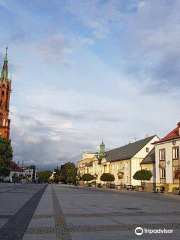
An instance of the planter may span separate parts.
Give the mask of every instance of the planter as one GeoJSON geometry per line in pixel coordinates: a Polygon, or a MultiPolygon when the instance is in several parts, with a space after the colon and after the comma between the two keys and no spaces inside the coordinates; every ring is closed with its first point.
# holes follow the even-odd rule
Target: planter
{"type": "Polygon", "coordinates": [[[176,188],[176,187],[172,189],[172,193],[176,195],[179,193],[179,188],[176,188]]]}
{"type": "Polygon", "coordinates": [[[143,187],[141,186],[137,186],[136,185],[135,190],[140,192],[143,191],[143,187]]]}

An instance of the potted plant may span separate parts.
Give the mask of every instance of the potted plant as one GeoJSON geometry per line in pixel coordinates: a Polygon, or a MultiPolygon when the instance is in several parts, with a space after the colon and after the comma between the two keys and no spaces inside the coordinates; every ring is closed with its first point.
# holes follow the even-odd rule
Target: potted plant
{"type": "MultiPolygon", "coordinates": [[[[120,171],[118,171],[117,175],[119,180],[122,180],[124,177],[124,172],[120,171]]],[[[117,185],[117,189],[121,189],[122,187],[121,183],[120,185],[117,185]]],[[[122,181],[121,182],[122,184],[122,181]]]]}
{"type": "Polygon", "coordinates": [[[174,177],[175,179],[179,179],[179,188],[178,195],[180,195],[180,169],[179,168],[175,170],[174,173],[174,177]]]}
{"type": "Polygon", "coordinates": [[[88,182],[93,180],[94,179],[93,175],[92,175],[88,173],[86,175],[85,173],[82,177],[82,179],[84,182],[88,182]]]}
{"type": "MultiPolygon", "coordinates": [[[[100,178],[100,180],[107,183],[107,182],[111,182],[110,183],[115,180],[115,178],[113,174],[107,173],[103,173],[100,178]]],[[[111,186],[110,185],[110,187],[111,187],[111,186]]]]}
{"type": "Polygon", "coordinates": [[[136,180],[140,180],[141,182],[141,187],[143,191],[145,188],[145,181],[149,181],[150,180],[152,176],[152,172],[149,170],[143,169],[138,171],[134,174],[133,178],[136,180]]]}

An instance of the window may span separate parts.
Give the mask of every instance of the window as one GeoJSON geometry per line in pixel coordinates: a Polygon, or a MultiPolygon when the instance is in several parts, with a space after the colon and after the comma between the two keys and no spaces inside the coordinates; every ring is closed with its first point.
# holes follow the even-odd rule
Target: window
{"type": "Polygon", "coordinates": [[[3,122],[3,126],[5,126],[6,120],[4,118],[3,122]]]}
{"type": "Polygon", "coordinates": [[[3,116],[4,115],[0,114],[0,126],[2,126],[3,116]]]}
{"type": "Polygon", "coordinates": [[[165,149],[160,149],[159,152],[159,160],[165,160],[165,149]]]}
{"type": "Polygon", "coordinates": [[[166,171],[164,167],[162,170],[161,168],[161,178],[166,178],[166,171]]]}
{"type": "Polygon", "coordinates": [[[178,159],[179,157],[179,147],[173,147],[172,150],[172,158],[174,159],[178,159]]]}
{"type": "Polygon", "coordinates": [[[149,148],[146,148],[146,152],[148,153],[149,152],[149,148]]]}
{"type": "Polygon", "coordinates": [[[4,96],[4,91],[2,91],[2,96],[4,96]]]}

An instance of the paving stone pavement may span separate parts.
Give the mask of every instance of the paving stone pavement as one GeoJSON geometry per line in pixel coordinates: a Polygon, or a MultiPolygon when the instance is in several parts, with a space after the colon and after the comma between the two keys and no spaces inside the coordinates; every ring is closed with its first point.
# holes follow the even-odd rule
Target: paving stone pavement
{"type": "MultiPolygon", "coordinates": [[[[180,239],[180,197],[163,194],[143,193],[124,191],[117,191],[89,188],[61,185],[50,185],[46,188],[40,185],[38,186],[30,185],[26,187],[22,185],[13,190],[14,186],[9,187],[5,187],[0,195],[0,201],[1,207],[5,198],[11,195],[15,198],[8,203],[8,207],[12,201],[16,205],[8,209],[10,210],[6,212],[0,208],[0,230],[11,223],[11,216],[17,215],[17,213],[27,209],[28,201],[32,203],[33,195],[36,200],[36,204],[31,204],[31,207],[34,206],[33,215],[31,210],[31,216],[25,218],[26,223],[19,239],[28,240],[55,240],[59,239],[66,240],[81,240],[92,239],[96,240],[145,239],[171,239],[173,240],[180,239]],[[173,229],[173,233],[145,233],[145,229],[165,229],[173,229]],[[144,231],[143,235],[135,235],[135,227],[142,227],[144,231]],[[21,200],[17,201],[19,194],[21,200]],[[36,198],[40,198],[38,204],[36,198]]],[[[1,193],[1,185],[0,190],[1,193]]]]}

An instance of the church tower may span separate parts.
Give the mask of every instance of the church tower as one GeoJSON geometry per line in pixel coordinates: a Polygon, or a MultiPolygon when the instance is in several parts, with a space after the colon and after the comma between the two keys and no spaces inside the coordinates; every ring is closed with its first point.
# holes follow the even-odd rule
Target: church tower
{"type": "Polygon", "coordinates": [[[0,78],[0,137],[7,139],[9,139],[10,135],[10,127],[9,110],[10,99],[11,89],[11,80],[8,79],[8,66],[7,49],[8,49],[6,46],[6,52],[4,60],[4,62],[0,78]]]}

